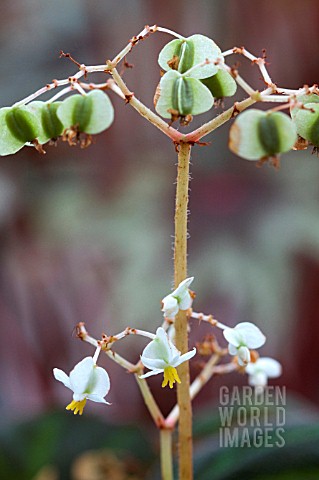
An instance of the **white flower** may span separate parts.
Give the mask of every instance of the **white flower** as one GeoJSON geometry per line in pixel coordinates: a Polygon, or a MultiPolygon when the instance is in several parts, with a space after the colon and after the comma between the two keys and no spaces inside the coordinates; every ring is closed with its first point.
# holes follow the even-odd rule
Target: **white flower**
{"type": "Polygon", "coordinates": [[[280,363],[276,360],[269,357],[262,357],[257,359],[255,363],[249,363],[245,369],[249,376],[248,380],[250,385],[256,387],[257,391],[262,392],[264,388],[267,384],[268,378],[275,378],[280,376],[282,372],[282,368],[280,363]]]}
{"type": "Polygon", "coordinates": [[[184,354],[179,351],[171,341],[163,328],[159,327],[156,332],[156,336],[145,348],[142,353],[141,358],[143,365],[151,370],[139,378],[144,378],[161,373],[164,373],[164,379],[161,386],[164,387],[168,384],[171,389],[176,380],[176,382],[181,383],[176,370],[177,366],[193,357],[196,353],[196,348],[184,354]]]}
{"type": "Polygon", "coordinates": [[[110,383],[109,376],[103,368],[97,366],[93,358],[94,357],[86,357],[74,367],[69,376],[63,371],[57,368],[53,369],[54,377],[68,388],[73,391],[73,401],[65,408],[68,410],[73,410],[75,415],[78,413],[82,415],[87,399],[96,402],[108,404],[104,399],[110,388],[110,383]]]}
{"type": "Polygon", "coordinates": [[[163,306],[162,310],[164,313],[164,317],[173,321],[179,310],[186,310],[190,308],[192,304],[192,298],[188,288],[194,279],[194,277],[189,277],[180,283],[178,287],[171,293],[165,297],[162,301],[163,306]]]}
{"type": "Polygon", "coordinates": [[[249,322],[243,322],[232,328],[226,328],[223,330],[223,334],[226,339],[229,343],[228,348],[230,355],[238,355],[238,362],[240,366],[247,365],[250,361],[250,349],[255,349],[260,347],[266,342],[266,338],[260,330],[260,329],[253,324],[249,322]]]}

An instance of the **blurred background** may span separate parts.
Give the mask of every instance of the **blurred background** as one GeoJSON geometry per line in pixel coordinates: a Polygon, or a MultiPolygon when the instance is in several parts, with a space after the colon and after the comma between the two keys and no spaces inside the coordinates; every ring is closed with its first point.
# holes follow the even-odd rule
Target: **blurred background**
{"type": "MultiPolygon", "coordinates": [[[[100,360],[111,376],[110,407],[88,404],[82,419],[63,412],[71,394],[52,378],[53,366],[69,372],[80,359],[92,353],[92,348],[76,339],[73,326],[82,321],[93,336],[116,333],[128,326],[153,330],[161,323],[160,300],[168,293],[173,277],[172,247],[176,156],[172,143],[111,92],[116,114],[112,128],[96,137],[93,145],[84,150],[60,142],[43,156],[26,147],[15,155],[0,158],[0,315],[2,338],[0,352],[0,477],[4,479],[80,480],[157,478],[157,437],[133,378],[106,358],[100,360]]],[[[284,449],[241,453],[241,461],[234,449],[218,449],[218,394],[220,385],[246,384],[246,379],[235,375],[211,381],[195,402],[195,429],[198,460],[196,478],[202,480],[214,478],[287,478],[319,478],[318,427],[319,376],[318,372],[319,314],[319,159],[309,150],[284,154],[279,172],[270,167],[256,168],[254,163],[235,157],[226,147],[229,124],[203,139],[212,145],[193,148],[189,230],[189,274],[196,276],[192,286],[197,293],[194,309],[212,314],[231,327],[244,320],[257,323],[269,339],[261,351],[262,356],[273,356],[282,362],[285,371],[276,384],[288,387],[287,426],[291,429],[284,449]],[[219,464],[217,477],[209,470],[219,464]]],[[[223,51],[241,45],[258,56],[266,49],[269,72],[274,82],[289,89],[319,82],[319,69],[316,55],[319,13],[317,0],[212,1],[82,0],[2,0],[0,6],[1,106],[9,106],[56,78],[66,78],[77,70],[68,59],[59,58],[59,51],[70,52],[77,61],[89,65],[100,64],[113,57],[147,24],[164,26],[187,36],[198,32],[213,38],[223,51]]],[[[156,56],[170,37],[159,32],[137,46],[127,59],[135,68],[126,70],[123,76],[136,96],[150,106],[160,74],[156,56]]],[[[230,66],[238,62],[240,73],[257,89],[264,88],[258,69],[240,56],[228,57],[230,66]]],[[[175,393],[160,390],[160,379],[155,377],[149,382],[166,414],[175,402],[175,393]]],[[[135,362],[146,342],[128,337],[117,349],[135,362]]],[[[191,346],[211,330],[193,322],[191,346]]],[[[197,126],[219,112],[220,107],[196,118],[191,126],[197,126]]],[[[106,80],[101,73],[88,79],[99,83],[106,80]]],[[[200,369],[200,358],[193,368],[194,376],[200,369]]],[[[238,89],[236,100],[245,98],[244,92],[238,89]]]]}

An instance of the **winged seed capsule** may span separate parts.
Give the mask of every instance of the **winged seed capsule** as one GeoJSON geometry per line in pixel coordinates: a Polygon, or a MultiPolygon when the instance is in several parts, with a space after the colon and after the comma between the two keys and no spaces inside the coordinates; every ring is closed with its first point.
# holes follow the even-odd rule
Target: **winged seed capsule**
{"type": "Polygon", "coordinates": [[[74,127],[79,133],[93,134],[97,134],[108,128],[113,121],[114,115],[113,107],[109,98],[106,94],[99,90],[94,90],[85,95],[75,94],[63,101],[57,110],[57,115],[61,122],[68,128],[74,127]]]}
{"type": "Polygon", "coordinates": [[[36,115],[41,125],[41,129],[39,134],[37,138],[40,144],[44,144],[50,140],[56,141],[59,136],[61,136],[65,127],[58,117],[56,112],[62,103],[61,101],[57,102],[49,103],[41,101],[34,101],[28,104],[28,109],[35,115],[36,115]]]}
{"type": "Polygon", "coordinates": [[[207,87],[201,83],[198,79],[187,77],[174,70],[171,70],[163,75],[156,93],[156,103],[155,107],[157,112],[164,118],[171,118],[173,114],[181,118],[187,115],[196,115],[208,111],[213,105],[214,99],[207,87]]]}
{"type": "Polygon", "coordinates": [[[191,68],[194,64],[194,53],[195,48],[194,43],[191,39],[187,40],[178,41],[173,57],[178,57],[178,66],[177,70],[181,73],[184,73],[191,68]]]}
{"type": "Polygon", "coordinates": [[[243,158],[250,160],[258,160],[276,156],[277,154],[289,151],[294,145],[297,139],[296,128],[289,116],[280,112],[266,112],[255,109],[251,109],[238,115],[230,130],[229,139],[229,149],[243,158]]]}
{"type": "Polygon", "coordinates": [[[216,74],[208,78],[201,80],[202,83],[209,89],[213,96],[213,97],[218,99],[220,98],[232,96],[234,95],[237,89],[237,85],[236,82],[230,73],[220,68],[216,74]]]}
{"type": "Polygon", "coordinates": [[[38,114],[28,105],[12,107],[4,107],[0,109],[0,156],[14,154],[24,147],[26,143],[32,143],[35,148],[41,153],[45,153],[40,144],[39,137],[42,132],[41,122],[38,114]]]}
{"type": "Polygon", "coordinates": [[[40,131],[37,119],[26,107],[13,107],[7,111],[5,118],[6,124],[11,134],[18,140],[24,144],[33,141],[37,137],[40,131]]]}
{"type": "Polygon", "coordinates": [[[293,121],[296,126],[297,132],[301,137],[307,140],[312,143],[315,147],[319,147],[319,103],[308,103],[304,105],[305,109],[299,109],[293,117],[293,121]]]}
{"type": "Polygon", "coordinates": [[[223,63],[224,59],[219,48],[212,39],[200,34],[195,34],[187,38],[175,39],[164,46],[159,55],[158,60],[159,65],[164,71],[175,70],[190,77],[200,79],[207,78],[217,73],[218,69],[218,64],[223,63]],[[194,68],[197,64],[198,68],[194,68]],[[190,70],[189,76],[187,72],[190,70]]]}
{"type": "Polygon", "coordinates": [[[45,135],[50,139],[57,139],[63,132],[64,128],[63,124],[57,115],[57,110],[62,103],[63,102],[55,102],[51,104],[45,104],[42,109],[41,113],[41,117],[42,127],[45,135]]]}

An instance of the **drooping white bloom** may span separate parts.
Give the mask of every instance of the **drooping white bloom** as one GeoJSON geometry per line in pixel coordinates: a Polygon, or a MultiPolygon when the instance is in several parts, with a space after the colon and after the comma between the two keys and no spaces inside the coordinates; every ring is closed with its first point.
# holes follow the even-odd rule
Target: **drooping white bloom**
{"type": "Polygon", "coordinates": [[[164,373],[164,379],[161,386],[164,387],[168,384],[171,389],[176,380],[176,382],[181,383],[176,370],[176,367],[193,357],[196,353],[196,348],[184,354],[179,351],[172,342],[163,328],[159,327],[156,332],[156,336],[144,349],[141,356],[141,360],[144,366],[151,370],[139,378],[146,378],[153,375],[164,373]]]}
{"type": "Polygon", "coordinates": [[[260,357],[254,362],[248,364],[245,369],[249,376],[248,381],[250,385],[256,387],[257,391],[262,392],[264,388],[267,384],[268,378],[275,378],[280,376],[282,372],[282,368],[280,363],[276,360],[269,357],[260,357]]]}
{"type": "Polygon", "coordinates": [[[249,322],[242,322],[237,325],[233,328],[228,328],[228,327],[223,330],[223,334],[226,339],[229,343],[228,348],[230,355],[238,355],[238,363],[242,366],[247,365],[250,361],[250,349],[255,349],[260,347],[266,342],[266,338],[257,326],[249,322]]]}
{"type": "Polygon", "coordinates": [[[186,310],[190,308],[192,304],[192,298],[189,291],[189,287],[195,277],[189,277],[180,283],[176,289],[162,300],[162,304],[163,306],[162,310],[164,313],[164,317],[173,321],[179,310],[186,310]]]}
{"type": "Polygon", "coordinates": [[[74,411],[74,415],[78,413],[82,415],[87,399],[95,402],[108,404],[104,398],[109,391],[110,387],[110,383],[109,376],[104,369],[96,365],[94,357],[86,357],[74,367],[69,376],[63,371],[57,368],[53,369],[54,377],[68,388],[73,391],[73,401],[65,408],[68,410],[74,411]]]}

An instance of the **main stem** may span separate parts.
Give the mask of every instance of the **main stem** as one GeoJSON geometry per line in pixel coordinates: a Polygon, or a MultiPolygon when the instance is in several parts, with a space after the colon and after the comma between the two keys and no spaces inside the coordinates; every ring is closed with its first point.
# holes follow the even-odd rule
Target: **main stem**
{"type": "MultiPolygon", "coordinates": [[[[174,275],[175,289],[187,276],[187,223],[188,201],[189,177],[189,169],[191,146],[189,143],[181,143],[178,155],[178,165],[176,195],[175,214],[175,231],[174,254],[174,275]]],[[[180,480],[191,480],[193,476],[192,445],[192,408],[190,394],[189,362],[185,362],[178,367],[178,371],[181,382],[178,386],[177,391],[177,397],[180,415],[179,420],[178,438],[179,446],[179,476],[180,480]]],[[[188,351],[188,320],[186,311],[179,311],[175,321],[176,345],[177,349],[184,353],[188,351]]]]}

